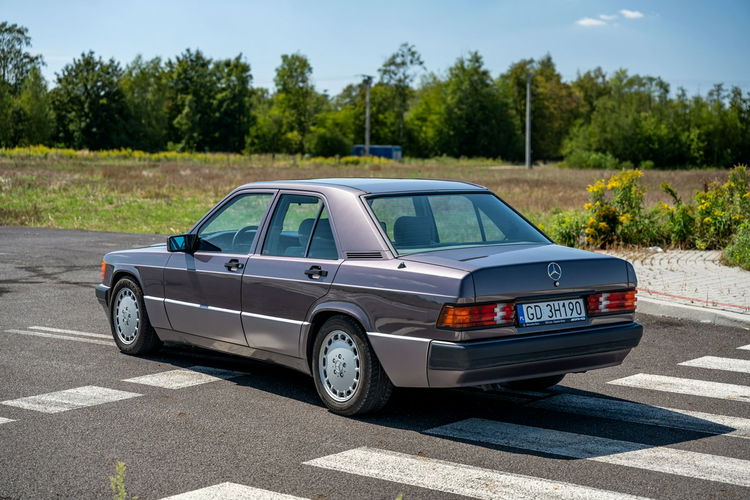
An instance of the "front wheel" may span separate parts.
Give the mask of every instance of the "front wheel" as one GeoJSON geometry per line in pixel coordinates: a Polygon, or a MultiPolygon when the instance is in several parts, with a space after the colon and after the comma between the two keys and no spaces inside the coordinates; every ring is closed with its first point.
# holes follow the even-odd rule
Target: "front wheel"
{"type": "Polygon", "coordinates": [[[110,307],[110,325],[114,339],[120,351],[130,354],[145,354],[157,350],[162,344],[150,323],[143,299],[143,294],[139,285],[129,278],[123,278],[117,282],[112,292],[110,307]]]}
{"type": "Polygon", "coordinates": [[[373,412],[382,408],[389,399],[393,387],[384,370],[377,359],[367,339],[364,331],[358,323],[345,316],[334,316],[325,322],[318,332],[313,351],[313,373],[316,389],[320,397],[329,409],[338,414],[348,416],[373,412]]]}
{"type": "Polygon", "coordinates": [[[562,374],[558,375],[536,378],[512,381],[501,383],[503,387],[514,390],[521,390],[534,391],[547,389],[561,382],[566,374],[562,374]]]}

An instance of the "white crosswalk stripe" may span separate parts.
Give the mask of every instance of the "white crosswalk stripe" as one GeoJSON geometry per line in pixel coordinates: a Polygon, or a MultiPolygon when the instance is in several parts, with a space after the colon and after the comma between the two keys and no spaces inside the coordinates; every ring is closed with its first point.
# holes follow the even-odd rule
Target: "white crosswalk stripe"
{"type": "Polygon", "coordinates": [[[125,379],[122,381],[170,389],[178,389],[207,383],[225,379],[229,379],[246,375],[245,373],[234,371],[202,366],[194,366],[184,369],[178,369],[125,379]]]}
{"type": "Polygon", "coordinates": [[[691,379],[687,379],[667,376],[644,374],[638,374],[608,382],[609,384],[668,392],[722,399],[750,402],[750,386],[739,385],[691,379]]]}
{"type": "Polygon", "coordinates": [[[115,343],[112,339],[108,341],[82,337],[53,334],[39,331],[29,331],[13,329],[9,329],[4,332],[22,335],[56,339],[59,340],[65,340],[111,346],[115,343]]]}
{"type": "Polygon", "coordinates": [[[16,420],[0,417],[0,424],[9,423],[14,421],[16,420]]]}
{"type": "Polygon", "coordinates": [[[520,449],[612,464],[699,479],[750,487],[750,461],[663,447],[610,439],[593,436],[480,419],[469,419],[428,430],[429,434],[520,449]]]}
{"type": "Polygon", "coordinates": [[[219,484],[196,490],[172,496],[162,498],[161,500],[269,500],[304,500],[303,498],[248,486],[229,482],[219,484]]]}
{"type": "Polygon", "coordinates": [[[741,346],[736,349],[746,350],[750,350],[750,344],[742,346],[741,346]]]}
{"type": "Polygon", "coordinates": [[[615,499],[638,498],[629,495],[540,478],[503,472],[435,459],[415,456],[385,450],[363,447],[307,461],[303,464],[336,471],[401,483],[433,490],[487,500],[502,498],[527,499],[545,498],[564,499],[615,499]]]}
{"type": "Polygon", "coordinates": [[[46,413],[55,413],[127,399],[140,396],[141,394],[94,386],[84,386],[77,388],[0,402],[0,404],[46,413]]]}
{"type": "Polygon", "coordinates": [[[74,330],[55,328],[50,327],[34,326],[30,326],[28,330],[37,330],[66,334],[88,337],[107,339],[112,340],[112,335],[108,335],[95,333],[85,332],[74,330]]]}
{"type": "Polygon", "coordinates": [[[678,364],[682,366],[696,367],[744,373],[750,373],[750,360],[709,356],[706,356],[680,363],[678,364]]]}
{"type": "Polygon", "coordinates": [[[532,402],[527,406],[572,414],[582,415],[657,426],[741,438],[750,439],[750,419],[738,417],[656,406],[627,401],[585,396],[573,394],[559,394],[549,398],[532,402]]]}

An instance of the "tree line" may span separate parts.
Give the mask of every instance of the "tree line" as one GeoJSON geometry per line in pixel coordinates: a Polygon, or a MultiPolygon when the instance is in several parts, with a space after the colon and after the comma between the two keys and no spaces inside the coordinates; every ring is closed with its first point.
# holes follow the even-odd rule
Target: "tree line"
{"type": "MultiPolygon", "coordinates": [[[[523,160],[527,77],[531,74],[532,102],[532,148],[534,160],[564,160],[571,165],[585,167],[650,166],[729,166],[750,159],[750,93],[718,84],[704,96],[688,96],[684,88],[670,93],[670,86],[660,77],[633,75],[623,69],[609,74],[598,68],[578,74],[574,81],[564,81],[550,55],[514,62],[505,72],[493,77],[477,51],[461,56],[444,72],[428,72],[416,47],[405,42],[383,62],[371,87],[371,144],[401,144],[406,155],[414,157],[485,157],[516,161],[523,160]]],[[[39,144],[92,150],[126,148],[154,151],[164,150],[303,154],[330,156],[350,154],[352,144],[363,142],[365,123],[365,83],[350,84],[334,97],[318,91],[313,82],[313,68],[308,58],[299,53],[281,55],[272,90],[253,86],[250,65],[241,54],[231,59],[213,59],[191,48],[170,59],[136,57],[127,66],[87,51],[61,69],[51,87],[41,74],[42,56],[30,54],[31,40],[27,28],[5,22],[0,23],[0,147],[10,147],[39,144]]]]}

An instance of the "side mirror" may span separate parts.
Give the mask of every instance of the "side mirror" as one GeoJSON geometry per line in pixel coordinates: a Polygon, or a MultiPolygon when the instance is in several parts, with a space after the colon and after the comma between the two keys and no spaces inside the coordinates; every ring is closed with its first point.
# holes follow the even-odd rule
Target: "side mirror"
{"type": "Polygon", "coordinates": [[[198,241],[197,235],[193,234],[185,234],[181,235],[177,235],[168,237],[167,244],[167,248],[168,252],[182,252],[191,254],[195,252],[198,241]]]}

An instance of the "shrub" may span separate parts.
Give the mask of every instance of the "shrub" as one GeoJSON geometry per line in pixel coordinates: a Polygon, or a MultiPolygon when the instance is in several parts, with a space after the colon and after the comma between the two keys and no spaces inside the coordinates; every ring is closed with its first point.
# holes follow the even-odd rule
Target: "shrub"
{"type": "Polygon", "coordinates": [[[612,176],[607,180],[601,179],[587,187],[591,201],[584,205],[587,218],[584,229],[585,243],[592,246],[603,247],[614,244],[628,244],[647,245],[659,242],[664,238],[658,224],[659,213],[655,210],[642,210],[645,192],[639,181],[643,174],[640,170],[625,170],[620,173],[612,176]]]}
{"type": "Polygon", "coordinates": [[[588,169],[617,169],[620,165],[619,160],[610,154],[593,151],[583,150],[574,150],[565,156],[565,166],[588,169]]]}
{"type": "Polygon", "coordinates": [[[316,157],[329,157],[344,156],[350,154],[352,146],[351,142],[339,131],[335,129],[317,127],[313,127],[305,142],[305,148],[308,153],[316,157]]]}
{"type": "Polygon", "coordinates": [[[585,221],[585,214],[575,210],[570,210],[557,213],[552,217],[550,227],[544,229],[548,229],[548,234],[556,243],[571,247],[582,246],[584,240],[583,236],[583,228],[585,221]]]}
{"type": "Polygon", "coordinates": [[[663,231],[667,236],[668,241],[673,245],[685,248],[692,248],[694,244],[695,230],[695,211],[693,205],[683,203],[676,191],[670,184],[665,182],[661,184],[661,189],[673,199],[674,207],[663,202],[658,208],[661,215],[663,231]]]}
{"type": "Polygon", "coordinates": [[[726,246],[741,224],[750,218],[750,195],[747,169],[745,165],[738,165],[730,172],[728,181],[723,184],[716,182],[711,183],[703,192],[696,193],[695,197],[696,209],[696,247],[700,249],[721,248],[726,246]]]}
{"type": "Polygon", "coordinates": [[[729,264],[739,266],[746,270],[750,271],[750,221],[747,221],[739,226],[738,230],[725,250],[724,255],[725,259],[729,264]]]}

